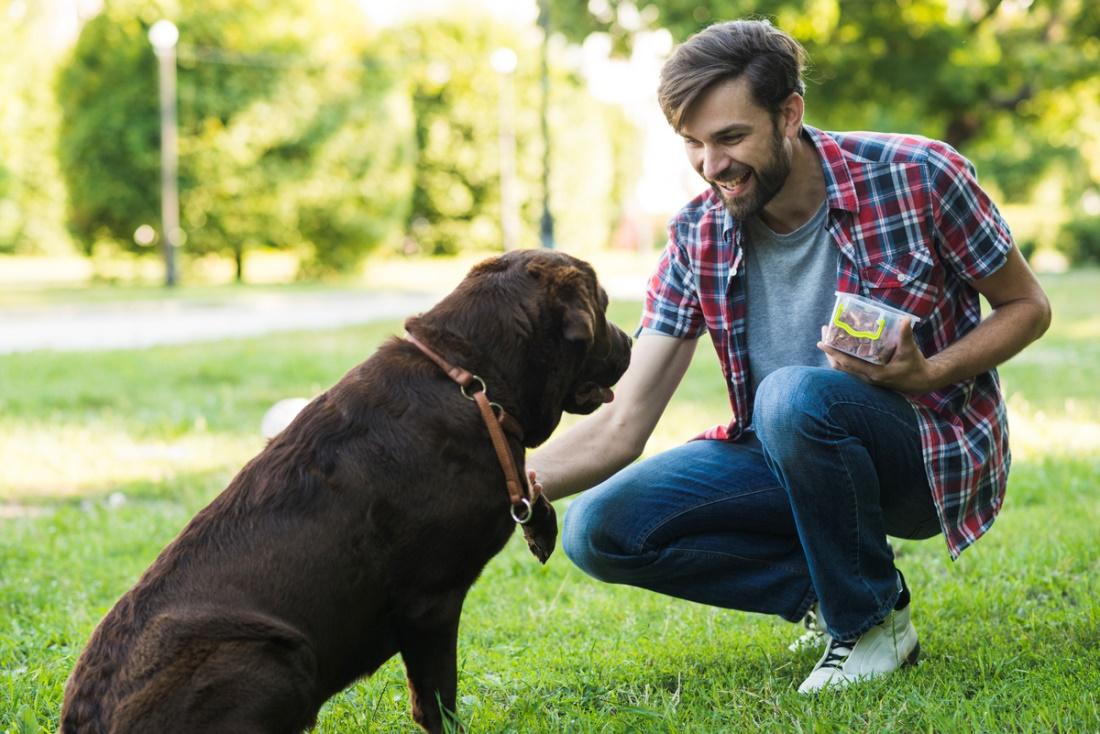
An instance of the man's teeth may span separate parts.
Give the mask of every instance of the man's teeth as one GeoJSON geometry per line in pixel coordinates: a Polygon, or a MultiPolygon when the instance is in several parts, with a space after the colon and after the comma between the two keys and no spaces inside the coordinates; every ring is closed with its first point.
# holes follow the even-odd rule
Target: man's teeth
{"type": "Polygon", "coordinates": [[[752,172],[748,171],[744,173],[744,174],[737,178],[726,181],[720,183],[721,186],[728,189],[734,189],[746,182],[752,172]]]}

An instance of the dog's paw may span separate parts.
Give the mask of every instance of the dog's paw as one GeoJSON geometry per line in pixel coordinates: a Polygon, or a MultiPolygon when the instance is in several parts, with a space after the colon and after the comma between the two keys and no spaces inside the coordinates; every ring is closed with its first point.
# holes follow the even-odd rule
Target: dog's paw
{"type": "Polygon", "coordinates": [[[528,523],[522,526],[525,539],[531,552],[544,565],[554,550],[557,534],[557,524],[556,513],[552,505],[543,495],[539,495],[532,508],[532,516],[528,523]]]}

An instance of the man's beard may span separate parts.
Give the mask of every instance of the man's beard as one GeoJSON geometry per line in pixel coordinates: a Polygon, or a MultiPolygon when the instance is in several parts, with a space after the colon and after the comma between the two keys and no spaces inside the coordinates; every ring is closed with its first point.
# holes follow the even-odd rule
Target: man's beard
{"type": "MultiPolygon", "coordinates": [[[[727,198],[715,183],[711,184],[713,190],[722,201],[728,211],[735,219],[744,220],[758,213],[770,202],[783,186],[790,172],[791,166],[790,159],[783,149],[783,136],[775,124],[770,161],[760,170],[750,169],[749,181],[756,184],[735,200],[727,198]]],[[[735,180],[742,175],[747,167],[731,167],[714,179],[718,181],[728,181],[735,180]]]]}

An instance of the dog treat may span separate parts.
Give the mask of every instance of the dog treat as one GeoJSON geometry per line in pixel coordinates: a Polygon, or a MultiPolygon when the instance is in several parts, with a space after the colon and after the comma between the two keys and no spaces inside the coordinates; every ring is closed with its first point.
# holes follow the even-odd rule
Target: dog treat
{"type": "Polygon", "coordinates": [[[823,341],[828,346],[871,363],[882,364],[886,362],[898,344],[902,323],[906,318],[915,324],[918,320],[906,312],[855,294],[836,292],[836,300],[823,341]]]}

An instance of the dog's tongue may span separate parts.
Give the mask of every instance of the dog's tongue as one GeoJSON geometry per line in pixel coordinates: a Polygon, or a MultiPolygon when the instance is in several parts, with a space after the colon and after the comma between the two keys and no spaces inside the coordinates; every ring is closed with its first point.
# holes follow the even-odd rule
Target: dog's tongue
{"type": "Polygon", "coordinates": [[[578,402],[585,403],[597,402],[602,404],[611,402],[614,398],[614,394],[611,389],[593,383],[589,383],[575,395],[578,402]]]}

